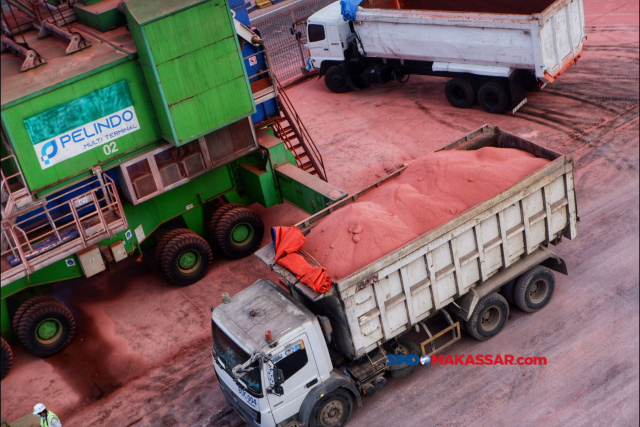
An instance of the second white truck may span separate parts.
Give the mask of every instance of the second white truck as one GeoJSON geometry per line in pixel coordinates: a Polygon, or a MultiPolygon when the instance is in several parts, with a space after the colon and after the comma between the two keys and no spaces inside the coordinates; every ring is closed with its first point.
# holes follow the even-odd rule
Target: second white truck
{"type": "MultiPolygon", "coordinates": [[[[279,427],[339,427],[346,424],[355,404],[362,405],[362,396],[370,396],[385,387],[388,378],[411,374],[416,364],[390,364],[390,360],[406,357],[435,354],[460,339],[460,324],[474,338],[485,341],[499,333],[508,321],[509,303],[530,314],[546,306],[553,295],[555,284],[553,270],[567,275],[566,264],[547,247],[563,238],[574,239],[577,234],[577,216],[572,159],[492,127],[485,127],[444,148],[448,150],[472,150],[487,146],[517,148],[552,161],[546,166],[494,197],[469,209],[446,223],[334,283],[327,292],[320,294],[300,282],[290,271],[275,263],[274,245],[267,245],[255,255],[281,275],[288,290],[268,280],[259,280],[232,298],[225,296],[221,305],[212,310],[213,362],[220,386],[228,402],[250,426],[279,427]]],[[[310,217],[296,226],[306,234],[323,219],[378,186],[374,185],[310,217]]],[[[400,171],[385,179],[393,179],[400,171]]]]}
{"type": "Polygon", "coordinates": [[[463,2],[436,0],[345,0],[329,5],[307,19],[308,66],[320,71],[328,88],[337,93],[395,80],[403,83],[412,74],[451,77],[445,88],[446,99],[455,107],[468,108],[477,101],[484,110],[492,113],[515,112],[526,100],[525,90],[534,90],[554,81],[581,57],[586,37],[582,0],[536,0],[527,2],[474,0],[463,2]]]}

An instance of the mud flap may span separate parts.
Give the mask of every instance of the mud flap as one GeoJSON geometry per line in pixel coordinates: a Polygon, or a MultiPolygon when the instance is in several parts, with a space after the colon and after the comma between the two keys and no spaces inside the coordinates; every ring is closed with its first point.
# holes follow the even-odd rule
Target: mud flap
{"type": "Polygon", "coordinates": [[[524,82],[519,72],[515,71],[508,77],[511,97],[511,104],[507,112],[509,114],[515,114],[527,101],[524,82]]]}

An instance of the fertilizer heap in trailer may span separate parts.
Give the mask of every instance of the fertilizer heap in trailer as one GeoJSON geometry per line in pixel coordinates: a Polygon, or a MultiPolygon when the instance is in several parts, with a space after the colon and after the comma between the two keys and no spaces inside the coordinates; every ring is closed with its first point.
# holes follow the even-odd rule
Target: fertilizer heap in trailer
{"type": "Polygon", "coordinates": [[[249,29],[248,15],[241,1],[182,0],[129,0],[120,11],[117,2],[107,0],[60,5],[17,1],[24,7],[6,6],[2,16],[2,249],[0,258],[2,270],[2,377],[7,373],[13,357],[7,341],[16,338],[31,353],[44,358],[60,351],[73,339],[74,321],[70,311],[59,302],[43,294],[56,282],[95,275],[136,252],[150,256],[167,280],[182,287],[203,278],[213,263],[212,248],[233,259],[253,254],[262,240],[264,228],[259,216],[244,206],[257,202],[268,208],[287,200],[312,214],[344,197],[345,193],[327,183],[321,156],[271,72],[261,39],[249,29]]]}

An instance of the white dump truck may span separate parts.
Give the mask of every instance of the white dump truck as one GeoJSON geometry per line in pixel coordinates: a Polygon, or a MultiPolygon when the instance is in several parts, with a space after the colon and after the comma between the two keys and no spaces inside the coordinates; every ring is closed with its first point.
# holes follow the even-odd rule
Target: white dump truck
{"type": "MultiPolygon", "coordinates": [[[[309,426],[336,427],[345,425],[355,404],[362,405],[362,396],[371,396],[387,384],[387,376],[395,377],[409,374],[416,366],[412,364],[390,364],[388,360],[415,355],[432,355],[460,339],[460,324],[474,339],[485,340],[500,332],[508,318],[509,303],[529,313],[539,310],[549,302],[555,287],[554,270],[567,275],[566,263],[548,248],[549,243],[556,244],[564,237],[576,238],[577,212],[572,159],[493,127],[486,126],[448,146],[444,150],[472,150],[487,146],[517,148],[552,161],[546,166],[494,197],[469,209],[451,220],[331,285],[326,293],[317,293],[297,279],[295,275],[275,262],[274,244],[263,247],[255,255],[282,276],[281,285],[261,279],[232,298],[225,294],[222,305],[212,309],[213,362],[220,386],[230,405],[252,426],[309,426]]],[[[379,183],[302,221],[297,226],[305,235],[324,218],[376,187],[379,183]]],[[[399,171],[385,179],[392,179],[403,171],[399,171]]]]}
{"type": "Polygon", "coordinates": [[[333,3],[310,16],[307,21],[308,66],[319,70],[328,88],[337,93],[395,80],[405,82],[411,74],[452,77],[445,87],[446,98],[454,107],[467,108],[477,101],[483,109],[492,113],[513,112],[526,102],[526,89],[534,90],[554,81],[581,57],[586,39],[583,0],[536,0],[525,2],[506,0],[473,0],[461,2],[440,0],[343,0],[342,11],[340,2],[333,3]]]}

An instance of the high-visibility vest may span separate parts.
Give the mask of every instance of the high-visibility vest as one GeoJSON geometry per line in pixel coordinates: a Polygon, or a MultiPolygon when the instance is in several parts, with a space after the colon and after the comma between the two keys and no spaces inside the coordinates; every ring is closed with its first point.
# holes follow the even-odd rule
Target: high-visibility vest
{"type": "Polygon", "coordinates": [[[59,417],[50,411],[49,412],[48,410],[46,419],[43,417],[40,418],[40,423],[41,427],[49,427],[51,426],[51,422],[54,418],[55,419],[59,421],[59,417]]]}

